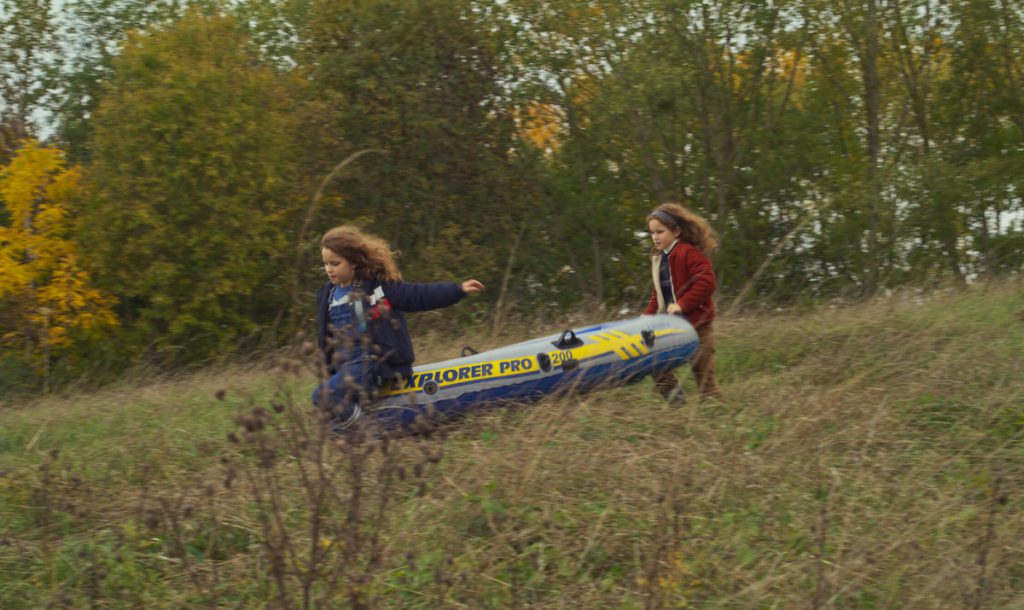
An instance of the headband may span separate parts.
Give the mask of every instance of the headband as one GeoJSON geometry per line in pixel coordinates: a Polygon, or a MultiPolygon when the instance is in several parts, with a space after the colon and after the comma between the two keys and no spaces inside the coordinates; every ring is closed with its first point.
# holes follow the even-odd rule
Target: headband
{"type": "Polygon", "coordinates": [[[649,215],[662,221],[670,228],[674,228],[679,225],[679,221],[674,217],[666,212],[662,210],[655,210],[649,215]]]}

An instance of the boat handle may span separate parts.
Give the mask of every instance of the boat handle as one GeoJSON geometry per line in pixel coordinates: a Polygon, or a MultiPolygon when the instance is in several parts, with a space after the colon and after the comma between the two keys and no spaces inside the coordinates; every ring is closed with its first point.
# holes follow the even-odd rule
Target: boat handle
{"type": "Polygon", "coordinates": [[[655,340],[655,334],[653,330],[642,330],[641,334],[644,344],[649,348],[654,346],[655,340]]]}
{"type": "Polygon", "coordinates": [[[536,357],[539,366],[543,372],[548,372],[552,369],[551,357],[546,353],[538,353],[536,357]]]}
{"type": "Polygon", "coordinates": [[[470,346],[465,346],[462,348],[461,357],[465,357],[478,354],[479,352],[470,346]]]}
{"type": "Polygon", "coordinates": [[[562,332],[558,340],[552,343],[560,349],[566,349],[579,346],[583,344],[583,341],[578,338],[573,330],[567,329],[562,332]]]}

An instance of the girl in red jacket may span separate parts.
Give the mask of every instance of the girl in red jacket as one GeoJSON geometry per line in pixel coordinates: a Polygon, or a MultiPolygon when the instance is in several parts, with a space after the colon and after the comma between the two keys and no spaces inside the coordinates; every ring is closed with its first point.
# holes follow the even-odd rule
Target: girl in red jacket
{"type": "MultiPolygon", "coordinates": [[[[653,293],[645,314],[664,313],[683,315],[696,329],[700,344],[692,366],[701,396],[721,398],[714,371],[714,339],[712,323],[716,312],[712,297],[716,287],[716,278],[709,257],[718,245],[715,233],[705,219],[680,205],[668,203],[659,206],[646,218],[654,245],[652,252],[653,293]]],[[[682,404],[686,400],[673,370],[654,376],[655,385],[668,402],[682,404]]]]}

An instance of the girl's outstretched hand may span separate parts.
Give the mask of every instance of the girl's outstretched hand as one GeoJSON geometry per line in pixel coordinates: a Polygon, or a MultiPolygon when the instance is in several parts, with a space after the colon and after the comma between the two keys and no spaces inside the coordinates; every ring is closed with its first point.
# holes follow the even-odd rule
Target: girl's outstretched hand
{"type": "Polygon", "coordinates": [[[670,303],[667,308],[667,313],[672,314],[680,314],[682,311],[681,307],[676,303],[670,303]]]}
{"type": "Polygon", "coordinates": [[[461,285],[462,290],[467,294],[472,293],[480,292],[484,290],[485,286],[479,281],[475,279],[465,280],[461,285]]]}

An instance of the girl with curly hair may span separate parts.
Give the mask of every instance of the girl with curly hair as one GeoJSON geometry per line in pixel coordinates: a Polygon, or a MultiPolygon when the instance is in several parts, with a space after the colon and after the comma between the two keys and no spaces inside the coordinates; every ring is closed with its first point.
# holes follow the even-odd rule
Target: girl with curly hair
{"type": "MultiPolygon", "coordinates": [[[[651,254],[653,285],[652,295],[645,314],[666,313],[683,316],[692,324],[697,332],[700,344],[692,366],[701,397],[721,398],[716,379],[714,364],[715,344],[712,324],[716,311],[712,296],[718,283],[709,257],[718,247],[717,237],[706,219],[679,204],[667,203],[656,207],[647,217],[647,223],[654,245],[651,254]]],[[[655,385],[669,403],[684,404],[685,398],[673,370],[654,376],[655,385]]]]}
{"type": "Polygon", "coordinates": [[[359,416],[359,402],[365,403],[384,381],[411,375],[414,353],[404,313],[436,309],[454,304],[467,294],[482,291],[485,285],[473,278],[460,283],[405,283],[394,259],[394,254],[386,242],[353,226],[343,225],[327,231],[320,242],[324,269],[328,280],[317,293],[317,324],[318,344],[323,355],[329,377],[313,391],[313,403],[331,412],[334,423],[342,426],[359,416]]]}

